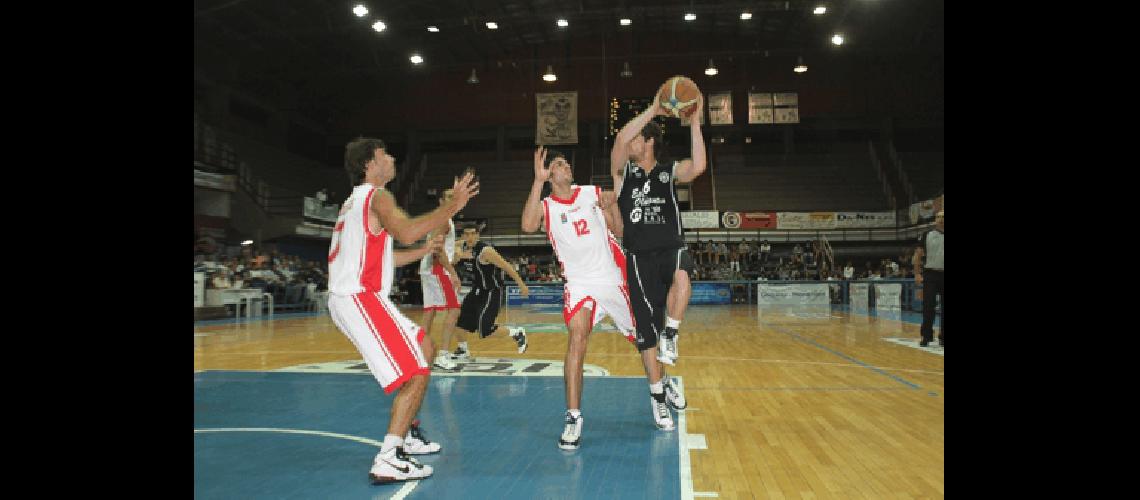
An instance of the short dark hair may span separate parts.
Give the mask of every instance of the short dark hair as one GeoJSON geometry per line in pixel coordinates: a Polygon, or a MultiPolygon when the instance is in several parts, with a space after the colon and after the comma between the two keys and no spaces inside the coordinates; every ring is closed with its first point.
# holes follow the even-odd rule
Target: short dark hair
{"type": "Polygon", "coordinates": [[[464,232],[469,229],[473,230],[477,233],[481,233],[481,226],[476,222],[469,222],[461,224],[460,232],[464,232]]]}
{"type": "Polygon", "coordinates": [[[654,138],[654,158],[661,159],[665,152],[665,147],[663,139],[663,131],[660,125],[656,122],[651,120],[645,125],[641,131],[641,136],[647,141],[654,138]]]}
{"type": "Polygon", "coordinates": [[[382,140],[374,138],[358,137],[346,145],[345,150],[345,161],[344,166],[348,175],[351,185],[354,186],[361,184],[364,179],[365,165],[374,158],[375,150],[380,149],[385,149],[386,145],[382,140]]]}

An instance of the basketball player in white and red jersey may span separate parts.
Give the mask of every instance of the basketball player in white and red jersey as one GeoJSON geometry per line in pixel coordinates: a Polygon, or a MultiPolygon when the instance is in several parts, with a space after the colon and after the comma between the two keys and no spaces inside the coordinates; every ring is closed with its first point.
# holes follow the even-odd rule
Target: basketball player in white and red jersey
{"type": "MultiPolygon", "coordinates": [[[[582,368],[589,335],[594,325],[608,315],[622,334],[635,343],[635,322],[625,279],[625,255],[608,229],[618,217],[613,192],[603,193],[599,186],[574,186],[572,167],[561,153],[553,152],[547,164],[547,150],[540,146],[534,156],[535,179],[522,216],[522,231],[535,232],[544,220],[547,235],[562,266],[566,280],[564,292],[564,316],[569,332],[564,368],[567,408],[564,431],[559,441],[560,449],[571,450],[579,448],[583,418],[580,407],[582,387],[582,368]],[[552,188],[550,196],[540,200],[543,185],[548,179],[552,188]],[[606,205],[611,208],[604,212],[599,205],[606,205]]],[[[641,354],[648,378],[659,384],[664,376],[653,347],[641,354]]],[[[651,398],[654,420],[660,429],[671,430],[675,427],[668,409],[651,398]]]]}
{"type": "Polygon", "coordinates": [[[380,139],[358,138],[346,145],[345,168],[355,188],[342,206],[335,226],[329,254],[329,312],[334,322],[360,352],[371,372],[386,393],[399,390],[393,402],[387,434],[370,470],[370,479],[377,483],[426,478],[432,474],[432,468],[409,457],[407,453],[432,453],[439,450],[439,444],[427,442],[411,423],[422,402],[430,374],[427,356],[433,349],[430,337],[426,337],[423,330],[400,313],[389,297],[395,267],[412,262],[442,245],[442,237],[416,250],[394,252],[392,238],[409,245],[447,221],[479,192],[472,171],[455,181],[451,201],[420,217],[411,218],[395,204],[394,197],[383,187],[395,177],[394,158],[386,152],[384,143],[380,139]]]}
{"type": "MultiPolygon", "coordinates": [[[[433,230],[429,235],[429,239],[436,235],[444,235],[444,245],[442,250],[423,256],[419,270],[423,296],[424,314],[422,319],[426,336],[431,337],[432,324],[436,311],[445,311],[442,339],[446,340],[441,348],[446,349],[446,344],[456,324],[460,310],[458,292],[461,281],[454,267],[456,260],[456,241],[454,224],[449,218],[446,223],[433,230]]],[[[443,369],[453,369],[456,367],[444,351],[434,362],[443,369]]],[[[452,190],[447,188],[439,199],[440,207],[451,201],[452,190]]]]}

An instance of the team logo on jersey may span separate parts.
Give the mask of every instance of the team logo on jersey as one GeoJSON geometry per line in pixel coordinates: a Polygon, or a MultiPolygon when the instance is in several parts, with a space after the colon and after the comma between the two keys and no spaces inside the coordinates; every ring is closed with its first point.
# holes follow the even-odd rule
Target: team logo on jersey
{"type": "Polygon", "coordinates": [[[668,183],[670,179],[670,174],[667,172],[662,172],[659,174],[659,178],[660,182],[664,183],[668,183]]]}
{"type": "Polygon", "coordinates": [[[632,223],[636,223],[640,221],[642,216],[642,208],[638,207],[633,209],[630,213],[630,220],[632,223]]]}
{"type": "Polygon", "coordinates": [[[560,218],[561,218],[561,223],[565,224],[566,223],[568,222],[567,214],[563,213],[560,218]]]}
{"type": "Polygon", "coordinates": [[[642,170],[638,167],[634,167],[634,174],[636,178],[641,178],[643,175],[642,170]]]}
{"type": "Polygon", "coordinates": [[[647,180],[647,181],[644,185],[641,191],[643,195],[647,195],[651,189],[651,185],[650,181],[647,180]]]}

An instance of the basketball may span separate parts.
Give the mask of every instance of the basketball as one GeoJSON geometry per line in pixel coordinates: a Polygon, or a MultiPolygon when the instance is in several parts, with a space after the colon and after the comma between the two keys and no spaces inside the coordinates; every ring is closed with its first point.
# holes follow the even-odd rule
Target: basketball
{"type": "Polygon", "coordinates": [[[692,80],[684,76],[678,75],[670,78],[661,86],[658,93],[660,105],[672,116],[690,118],[697,107],[697,101],[701,94],[700,90],[692,80]]]}

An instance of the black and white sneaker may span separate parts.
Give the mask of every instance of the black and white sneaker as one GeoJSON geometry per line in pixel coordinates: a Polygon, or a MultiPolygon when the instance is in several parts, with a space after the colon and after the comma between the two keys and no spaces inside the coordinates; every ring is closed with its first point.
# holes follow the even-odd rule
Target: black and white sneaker
{"type": "Polygon", "coordinates": [[[559,448],[565,450],[575,450],[579,448],[583,421],[584,417],[580,414],[576,418],[567,410],[565,421],[565,428],[559,440],[559,448]]]}
{"type": "Polygon", "coordinates": [[[369,477],[373,484],[382,484],[406,480],[423,479],[433,474],[432,466],[422,464],[407,455],[401,447],[394,447],[386,453],[382,452],[375,457],[373,465],[370,470],[369,477]]]}
{"type": "Polygon", "coordinates": [[[469,352],[461,347],[457,347],[452,356],[452,360],[459,361],[470,361],[469,352]]]}
{"type": "Polygon", "coordinates": [[[659,429],[669,431],[674,430],[674,424],[666,402],[666,396],[664,391],[658,394],[651,393],[651,405],[654,418],[656,424],[659,429]]]}
{"type": "Polygon", "coordinates": [[[688,406],[684,396],[672,383],[672,381],[667,376],[664,381],[664,390],[667,404],[675,411],[682,411],[688,406]]]}
{"type": "Polygon", "coordinates": [[[518,346],[518,353],[522,354],[525,352],[528,346],[526,339],[526,333],[524,328],[519,327],[517,328],[510,328],[509,333],[510,337],[515,340],[518,346]]]}
{"type": "Polygon", "coordinates": [[[441,448],[440,444],[429,440],[423,435],[419,426],[413,423],[409,428],[407,435],[405,437],[403,448],[406,453],[414,455],[425,454],[430,454],[439,452],[441,448]]]}

